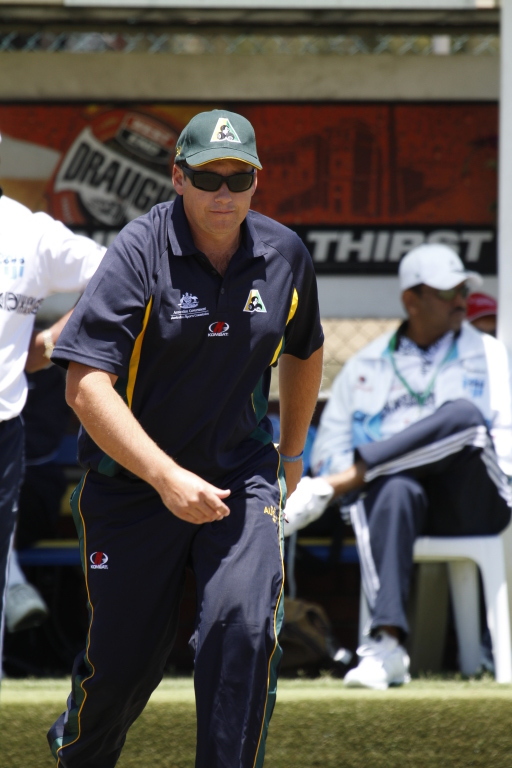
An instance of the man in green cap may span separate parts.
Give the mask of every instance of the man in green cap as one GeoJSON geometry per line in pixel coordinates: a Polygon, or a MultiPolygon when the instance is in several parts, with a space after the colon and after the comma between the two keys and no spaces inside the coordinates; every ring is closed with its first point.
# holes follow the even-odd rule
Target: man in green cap
{"type": "Polygon", "coordinates": [[[282,512],[287,492],[292,493],[301,475],[303,446],[320,385],[323,341],[313,266],[308,251],[293,231],[249,209],[261,167],[252,126],[244,117],[222,109],[194,116],[178,140],[173,179],[178,196],[130,223],[112,244],[60,339],[51,360],[68,368],[67,398],[82,422],[78,456],[87,472],[71,499],[82,552],[90,615],[87,648],[76,658],[67,710],[49,731],[49,741],[59,768],[114,768],[128,731],[159,683],[174,640],[186,565],[194,570],[197,592],[197,617],[193,638],[197,716],[196,768],[256,768],[263,765],[266,734],[275,699],[283,600],[282,512]],[[272,425],[266,414],[271,368],[279,362],[281,429],[279,449],[274,446],[272,425]]]}

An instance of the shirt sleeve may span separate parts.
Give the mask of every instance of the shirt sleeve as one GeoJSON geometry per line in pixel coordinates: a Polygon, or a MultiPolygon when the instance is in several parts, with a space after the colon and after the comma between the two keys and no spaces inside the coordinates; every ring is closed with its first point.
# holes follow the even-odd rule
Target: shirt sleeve
{"type": "Polygon", "coordinates": [[[286,327],[285,335],[284,352],[304,360],[308,358],[318,349],[322,346],[324,338],[320,318],[316,277],[311,256],[301,240],[297,236],[297,243],[298,257],[295,261],[293,269],[294,285],[294,294],[291,311],[292,316],[286,327]]]}
{"type": "Polygon", "coordinates": [[[31,223],[38,235],[37,247],[41,268],[40,281],[46,288],[47,295],[59,292],[82,292],[100,264],[106,249],[87,237],[75,234],[63,224],[44,213],[34,213],[31,223]]]}
{"type": "Polygon", "coordinates": [[[151,298],[154,277],[151,258],[147,254],[152,253],[148,223],[140,218],[129,224],[118,236],[110,247],[79,301],[59,338],[51,360],[65,368],[71,360],[123,377],[127,375],[134,343],[142,328],[145,312],[151,298]]]}

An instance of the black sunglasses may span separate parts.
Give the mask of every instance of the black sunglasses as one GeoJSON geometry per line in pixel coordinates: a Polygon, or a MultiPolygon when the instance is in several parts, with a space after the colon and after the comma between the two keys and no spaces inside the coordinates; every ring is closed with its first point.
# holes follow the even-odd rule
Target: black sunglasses
{"type": "Polygon", "coordinates": [[[254,180],[254,169],[250,171],[238,173],[227,176],[212,172],[206,171],[196,171],[181,163],[178,167],[182,169],[186,176],[190,178],[192,185],[197,188],[204,191],[213,192],[218,191],[225,181],[229,190],[234,193],[244,192],[250,189],[254,180]]]}

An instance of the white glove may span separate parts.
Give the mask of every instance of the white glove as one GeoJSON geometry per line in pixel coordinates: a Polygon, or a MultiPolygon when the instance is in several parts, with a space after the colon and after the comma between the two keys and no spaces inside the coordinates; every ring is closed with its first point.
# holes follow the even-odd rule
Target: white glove
{"type": "Polygon", "coordinates": [[[327,481],[320,477],[313,478],[306,476],[301,479],[295,490],[287,501],[284,511],[285,520],[283,529],[285,537],[304,527],[321,516],[331,500],[334,494],[333,488],[327,481]]]}

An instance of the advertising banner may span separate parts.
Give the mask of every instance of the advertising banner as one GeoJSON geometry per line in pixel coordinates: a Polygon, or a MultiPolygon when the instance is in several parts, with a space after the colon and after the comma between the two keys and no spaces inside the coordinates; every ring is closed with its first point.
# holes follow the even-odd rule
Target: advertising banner
{"type": "Polygon", "coordinates": [[[125,223],[175,195],[171,177],[176,141],[185,123],[200,110],[223,107],[243,114],[254,124],[262,165],[252,207],[296,230],[311,252],[319,274],[395,274],[400,257],[412,247],[423,242],[448,242],[471,268],[489,275],[496,274],[497,105],[493,103],[257,104],[40,104],[0,104],[0,181],[4,192],[35,210],[45,210],[77,230],[84,231],[107,244],[125,223]]]}

